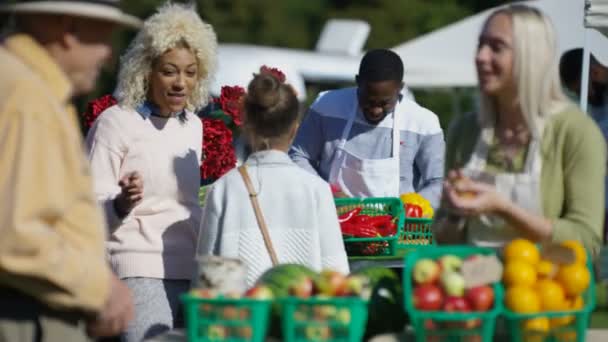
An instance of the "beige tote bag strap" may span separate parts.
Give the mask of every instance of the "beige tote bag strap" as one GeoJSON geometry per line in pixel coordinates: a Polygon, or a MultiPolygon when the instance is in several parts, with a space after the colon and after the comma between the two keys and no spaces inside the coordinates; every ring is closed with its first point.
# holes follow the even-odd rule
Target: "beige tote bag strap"
{"type": "Polygon", "coordinates": [[[267,226],[262,213],[257,197],[258,194],[254,191],[253,186],[248,173],[245,165],[244,164],[240,166],[239,165],[238,170],[241,175],[243,179],[251,200],[252,206],[256,216],[257,222],[263,237],[265,244],[270,256],[273,266],[278,265],[278,259],[275,251],[272,244],[267,226]]]}

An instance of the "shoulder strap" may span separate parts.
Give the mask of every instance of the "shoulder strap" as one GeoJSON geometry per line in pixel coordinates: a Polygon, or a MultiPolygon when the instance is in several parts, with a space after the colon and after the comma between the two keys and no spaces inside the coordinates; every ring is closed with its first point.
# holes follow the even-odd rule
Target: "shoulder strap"
{"type": "Polygon", "coordinates": [[[278,265],[278,259],[275,251],[272,244],[267,226],[265,221],[257,198],[257,194],[254,190],[245,164],[239,166],[238,170],[242,177],[249,194],[253,209],[255,213],[258,225],[262,234],[265,244],[270,256],[273,266],[278,265]]]}

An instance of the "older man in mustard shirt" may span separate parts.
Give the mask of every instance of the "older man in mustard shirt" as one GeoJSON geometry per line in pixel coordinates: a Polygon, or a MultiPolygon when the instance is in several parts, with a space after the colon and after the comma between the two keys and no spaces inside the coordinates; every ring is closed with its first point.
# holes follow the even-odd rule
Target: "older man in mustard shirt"
{"type": "Polygon", "coordinates": [[[0,304],[0,341],[82,341],[88,339],[84,322],[88,323],[88,334],[94,336],[114,335],[124,329],[132,315],[132,301],[127,288],[111,273],[104,256],[104,229],[103,220],[92,192],[92,183],[71,98],[92,91],[101,66],[111,55],[110,36],[117,26],[138,26],[140,21],[121,12],[115,0],[90,1],[21,1],[0,7],[0,12],[14,16],[17,29],[0,44],[0,173],[0,304]]]}

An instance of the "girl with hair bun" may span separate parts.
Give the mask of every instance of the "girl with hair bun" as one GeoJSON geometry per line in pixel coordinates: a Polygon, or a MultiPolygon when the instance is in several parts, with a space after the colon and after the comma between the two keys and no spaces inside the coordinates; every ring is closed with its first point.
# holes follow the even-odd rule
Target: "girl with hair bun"
{"type": "Polygon", "coordinates": [[[229,172],[213,184],[207,195],[204,208],[197,251],[199,255],[216,255],[241,259],[247,266],[247,285],[251,286],[263,272],[278,263],[294,263],[304,265],[318,271],[327,268],[348,274],[349,269],[332,195],[329,185],[320,178],[305,171],[292,162],[287,153],[299,126],[298,103],[295,92],[292,87],[284,82],[281,76],[262,68],[249,84],[245,102],[244,133],[253,151],[242,166],[229,172]]]}

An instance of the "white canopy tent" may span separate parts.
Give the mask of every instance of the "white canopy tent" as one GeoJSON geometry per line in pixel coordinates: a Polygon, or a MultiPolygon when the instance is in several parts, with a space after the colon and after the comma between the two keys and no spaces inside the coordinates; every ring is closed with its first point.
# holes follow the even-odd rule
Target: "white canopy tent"
{"type": "MultiPolygon", "coordinates": [[[[474,60],[479,32],[486,18],[495,9],[490,9],[414,39],[393,48],[403,59],[406,70],[405,83],[412,88],[455,87],[475,87],[477,83],[474,60]]],[[[584,46],[585,30],[583,24],[585,13],[585,0],[530,0],[521,3],[539,8],[551,18],[556,30],[560,54],[567,50],[584,46]]],[[[604,64],[608,65],[608,42],[598,31],[590,30],[588,37],[589,46],[593,54],[604,64]]],[[[608,0],[587,0],[594,4],[589,8],[595,10],[588,20],[596,23],[608,21],[608,17],[598,14],[603,10],[605,14],[608,7],[608,0]]]]}

